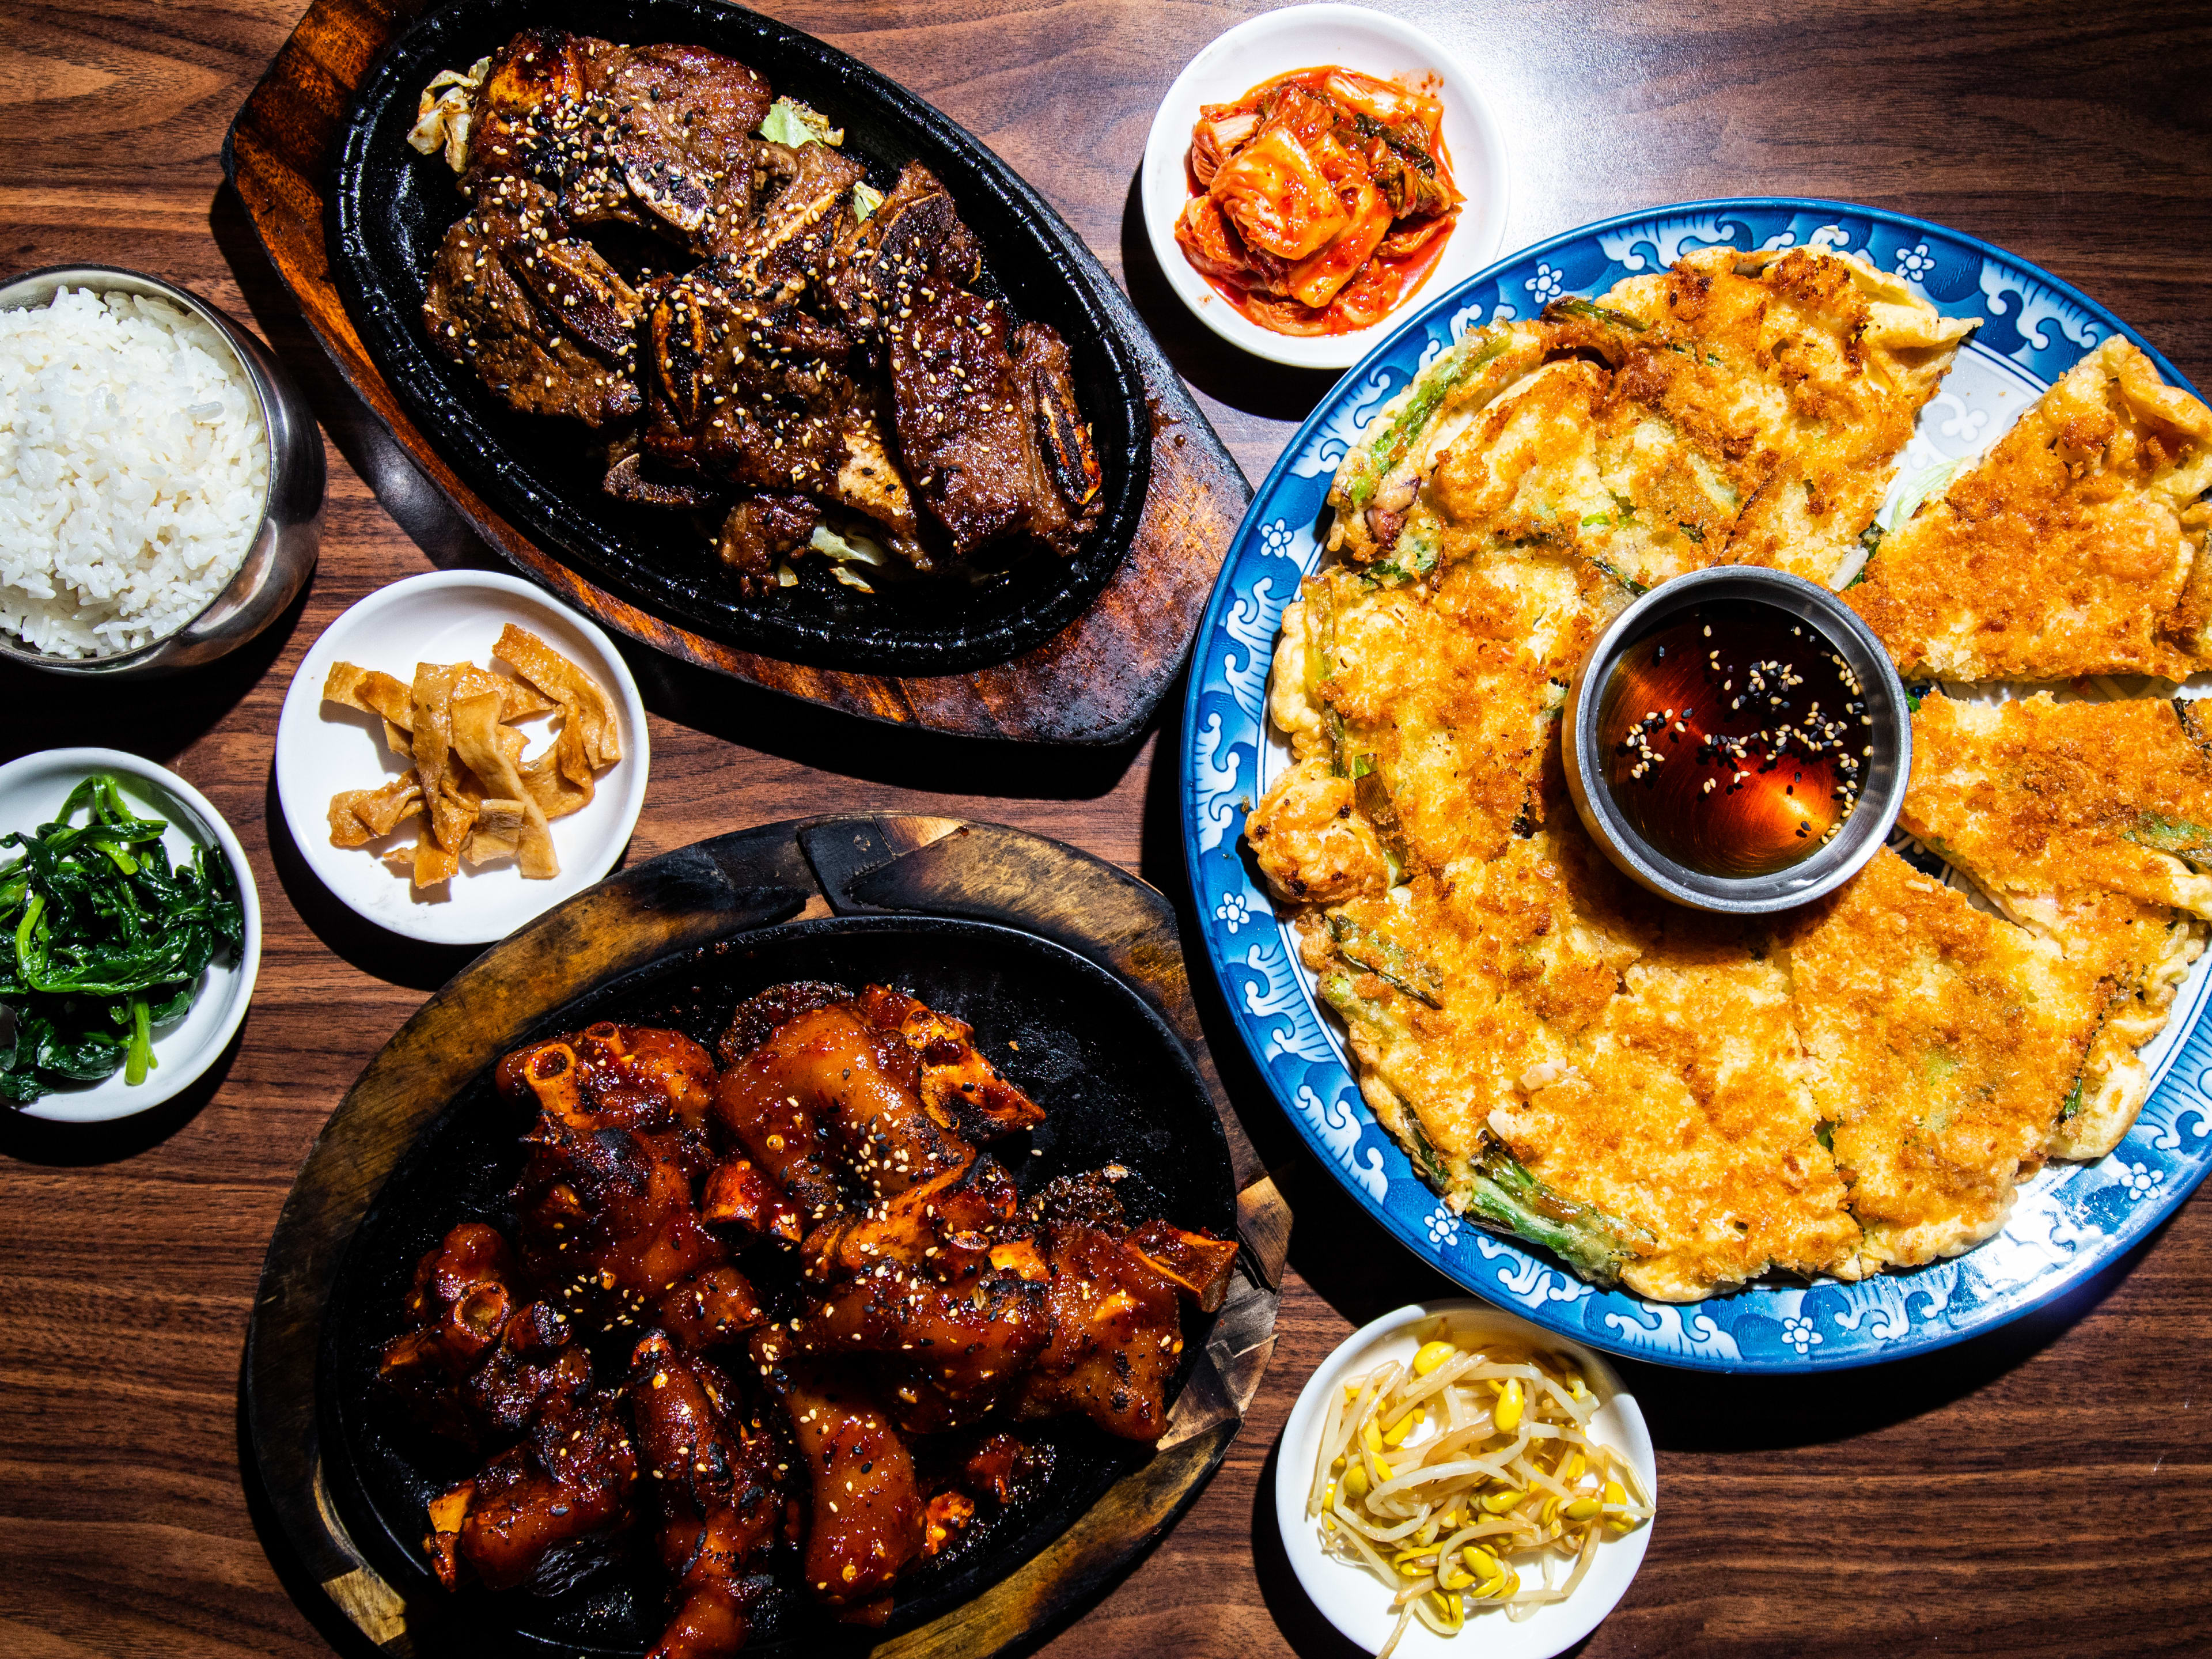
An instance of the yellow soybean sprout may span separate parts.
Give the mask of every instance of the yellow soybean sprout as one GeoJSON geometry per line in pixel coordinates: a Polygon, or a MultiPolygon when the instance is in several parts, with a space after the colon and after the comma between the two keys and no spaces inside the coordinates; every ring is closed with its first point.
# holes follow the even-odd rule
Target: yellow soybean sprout
{"type": "Polygon", "coordinates": [[[1389,1589],[1399,1621],[1377,1659],[1387,1659],[1413,1619],[1442,1636],[1456,1635],[1469,1616],[1498,1607],[1516,1621],[1573,1594],[1602,1541],[1648,1522],[1655,1510],[1639,1474],[1620,1451],[1591,1437],[1589,1427],[1601,1403],[1574,1365],[1564,1358],[1502,1339],[1456,1335],[1440,1320],[1409,1363],[1389,1362],[1333,1392],[1307,1504],[1331,1556],[1368,1571],[1389,1589]]]}

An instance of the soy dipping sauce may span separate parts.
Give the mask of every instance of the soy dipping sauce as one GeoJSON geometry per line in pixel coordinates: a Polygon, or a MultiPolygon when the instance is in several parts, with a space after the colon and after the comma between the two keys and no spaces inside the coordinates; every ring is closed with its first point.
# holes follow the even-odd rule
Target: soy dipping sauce
{"type": "Polygon", "coordinates": [[[1769,875],[1809,857],[1838,831],[1856,804],[1873,751],[1873,724],[1862,686],[1847,662],[1814,623],[1754,599],[1717,600],[1667,619],[1633,642],[1619,658],[1601,700],[1596,732],[1606,781],[1620,813],[1655,850],[1691,869],[1726,879],[1769,875]]]}

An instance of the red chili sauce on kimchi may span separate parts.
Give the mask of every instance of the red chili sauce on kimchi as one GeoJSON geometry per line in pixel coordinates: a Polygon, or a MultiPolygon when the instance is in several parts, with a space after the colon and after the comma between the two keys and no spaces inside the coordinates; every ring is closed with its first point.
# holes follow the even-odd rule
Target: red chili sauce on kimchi
{"type": "Polygon", "coordinates": [[[1439,260],[1464,199],[1455,185],[1441,137],[1442,102],[1436,95],[1334,66],[1294,70],[1257,85],[1233,103],[1202,106],[1188,157],[1193,198],[1176,222],[1176,240],[1192,265],[1246,318],[1271,331],[1294,336],[1339,335],[1373,325],[1417,290],[1439,260]]]}

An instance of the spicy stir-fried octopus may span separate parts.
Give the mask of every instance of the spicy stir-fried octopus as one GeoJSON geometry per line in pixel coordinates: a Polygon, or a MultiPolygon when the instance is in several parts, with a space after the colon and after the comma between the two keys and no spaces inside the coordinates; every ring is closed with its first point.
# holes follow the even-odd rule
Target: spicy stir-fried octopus
{"type": "Polygon", "coordinates": [[[481,1221],[460,1224],[422,1260],[380,1374],[425,1427],[489,1459],[429,1506],[426,1549],[442,1583],[560,1592],[634,1547],[653,1553],[672,1587],[658,1659],[706,1659],[740,1649],[773,1583],[775,1560],[795,1560],[807,1595],[849,1621],[886,1619],[901,1576],[1043,1481],[1051,1458],[1001,1425],[1073,1413],[1135,1443],[1158,1439],[1182,1346],[1179,1302],[1211,1312],[1225,1295],[1236,1245],[1154,1218],[1132,1225],[1116,1194],[1119,1166],[1050,1181],[1027,1200],[983,1143],[1036,1126],[1044,1113],[976,1051],[970,1027],[892,989],[794,981],[741,1004],[714,1054],[674,1030],[602,1024],[509,1054],[495,1073],[501,1092],[536,1105],[527,1162],[513,1191],[514,1237],[481,1221]],[[796,1253],[797,1292],[774,1322],[737,1259],[750,1250],[796,1253]],[[594,1370],[594,1351],[625,1360],[617,1378],[594,1370]]]}
{"type": "Polygon", "coordinates": [[[609,438],[605,491],[626,501],[714,514],[720,557],[744,592],[766,592],[824,525],[866,534],[922,571],[1036,544],[1070,556],[1099,519],[1099,466],[1076,401],[1066,343],[1048,325],[1017,321],[985,290],[981,250],[932,172],[911,161],[884,197],[826,131],[793,146],[757,136],[772,107],[769,85],[745,64],[693,46],[631,46],[535,29],[501,47],[459,117],[460,186],[472,210],[450,229],[431,272],[423,313],[432,342],[519,411],[577,419],[609,438]]]}

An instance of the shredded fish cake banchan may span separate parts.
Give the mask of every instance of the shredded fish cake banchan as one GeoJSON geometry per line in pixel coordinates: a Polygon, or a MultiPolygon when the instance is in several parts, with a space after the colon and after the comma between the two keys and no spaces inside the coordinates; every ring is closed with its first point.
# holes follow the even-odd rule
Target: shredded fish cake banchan
{"type": "Polygon", "coordinates": [[[1332,1557],[1370,1571],[1390,1592],[1399,1620],[1377,1659],[1387,1659],[1414,1619],[1442,1636],[1456,1635],[1470,1614],[1501,1607],[1515,1621],[1572,1596],[1604,1541],[1650,1522],[1656,1506],[1632,1461],[1589,1431],[1602,1402],[1570,1361],[1507,1340],[1457,1335],[1440,1319],[1408,1364],[1392,1361],[1347,1382],[1329,1404],[1306,1507],[1332,1557]]]}
{"type": "Polygon", "coordinates": [[[2150,1081],[2141,1052],[2162,1030],[2212,917],[2212,724],[2112,677],[2209,665],[2200,596],[2212,592],[2212,411],[2117,341],[2087,358],[1944,486],[1909,480],[1887,541],[1875,520],[1917,418],[1971,331],[1896,278],[1836,252],[1711,249],[1528,319],[1474,329],[1376,412],[1333,482],[1328,558],[1283,613],[1268,705],[1291,757],[1247,817],[1246,841],[1346,1036],[1364,1098],[1452,1210],[1545,1248],[1583,1277],[1666,1301],[1698,1301],[1772,1273],[1851,1279],[1965,1251],[2002,1229],[2019,1188],[2046,1159],[2103,1157],[2130,1127],[2150,1081]],[[1845,590],[1905,671],[1972,669],[1987,678],[1919,693],[1911,784],[1900,816],[1920,867],[1885,854],[1840,894],[1804,911],[1740,921],[1680,909],[1630,884],[1596,852],[1565,793],[1558,724],[1570,685],[1598,635],[1638,594],[1675,576],[1724,562],[1765,565],[1845,590]],[[1991,562],[2041,525],[2032,580],[2003,580],[1991,562]],[[2151,599],[2141,629],[2102,626],[2132,581],[2151,599]],[[2054,698],[2000,675],[2064,673],[2054,698]]]}

